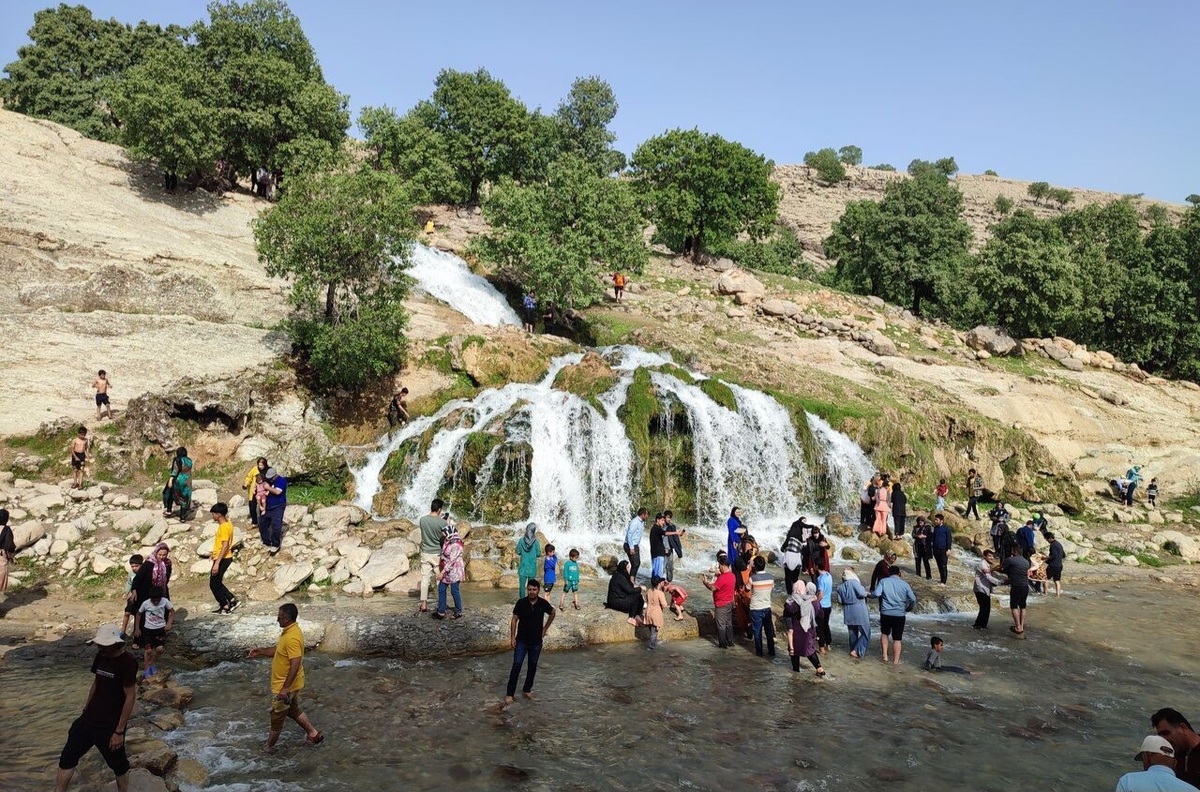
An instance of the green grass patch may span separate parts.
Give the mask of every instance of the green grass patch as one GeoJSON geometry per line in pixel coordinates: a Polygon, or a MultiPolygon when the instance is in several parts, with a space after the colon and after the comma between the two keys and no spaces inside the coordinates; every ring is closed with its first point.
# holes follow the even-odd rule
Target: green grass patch
{"type": "Polygon", "coordinates": [[[335,504],[346,497],[345,485],[341,482],[325,481],[311,484],[290,484],[288,488],[288,504],[309,505],[330,505],[335,504]]]}
{"type": "Polygon", "coordinates": [[[737,407],[736,400],[732,391],[725,383],[715,378],[708,378],[699,382],[699,388],[715,402],[725,408],[735,412],[737,411],[737,407]]]}
{"type": "Polygon", "coordinates": [[[1047,374],[1046,368],[1031,361],[1033,356],[1027,355],[1020,357],[1005,356],[1001,357],[994,357],[982,362],[986,367],[1014,374],[1028,378],[1043,377],[1047,374]]]}
{"type": "Polygon", "coordinates": [[[634,332],[656,324],[653,320],[631,314],[630,315],[597,311],[586,315],[587,328],[584,334],[585,338],[590,338],[594,346],[607,346],[637,342],[633,337],[634,332]]]}
{"type": "Polygon", "coordinates": [[[79,597],[89,601],[94,601],[111,597],[118,593],[123,587],[127,577],[127,570],[122,564],[102,574],[86,576],[75,584],[79,597]]]}
{"type": "Polygon", "coordinates": [[[1168,565],[1163,560],[1152,554],[1145,552],[1136,554],[1136,556],[1140,564],[1154,568],[1158,568],[1168,565]]]}

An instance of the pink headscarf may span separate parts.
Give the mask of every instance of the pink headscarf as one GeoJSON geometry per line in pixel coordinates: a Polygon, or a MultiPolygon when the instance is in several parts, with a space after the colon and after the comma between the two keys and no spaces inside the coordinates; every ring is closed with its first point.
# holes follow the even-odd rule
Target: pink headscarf
{"type": "Polygon", "coordinates": [[[168,570],[170,565],[169,560],[159,558],[159,551],[165,549],[169,552],[169,546],[164,542],[160,542],[154,549],[152,555],[153,567],[151,577],[151,581],[152,585],[160,586],[165,588],[167,583],[168,570]]]}

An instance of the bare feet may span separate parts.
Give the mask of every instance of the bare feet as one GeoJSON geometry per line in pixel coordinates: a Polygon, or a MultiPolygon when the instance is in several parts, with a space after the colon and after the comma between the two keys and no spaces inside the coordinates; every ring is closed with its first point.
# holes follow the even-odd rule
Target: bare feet
{"type": "Polygon", "coordinates": [[[506,696],[504,700],[504,706],[508,706],[514,703],[515,701],[513,696],[506,696]]]}
{"type": "Polygon", "coordinates": [[[637,626],[637,620],[633,617],[629,617],[628,616],[627,621],[630,625],[637,626]]]}
{"type": "Polygon", "coordinates": [[[891,662],[889,657],[885,656],[884,656],[881,661],[884,664],[888,664],[891,662]]]}
{"type": "Polygon", "coordinates": [[[522,695],[526,699],[530,700],[534,700],[535,697],[531,691],[523,691],[522,695]]]}
{"type": "Polygon", "coordinates": [[[680,616],[676,616],[674,620],[679,621],[684,620],[684,617],[680,616]]]}
{"type": "Polygon", "coordinates": [[[897,659],[893,661],[894,666],[895,665],[899,665],[901,664],[901,660],[899,659],[897,659]]]}
{"type": "Polygon", "coordinates": [[[858,658],[859,656],[855,651],[851,651],[848,655],[853,658],[858,658]]]}

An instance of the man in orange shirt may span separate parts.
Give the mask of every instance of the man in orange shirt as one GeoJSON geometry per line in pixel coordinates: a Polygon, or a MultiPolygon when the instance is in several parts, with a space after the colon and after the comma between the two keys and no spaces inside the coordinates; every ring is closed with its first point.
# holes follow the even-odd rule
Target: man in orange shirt
{"type": "Polygon", "coordinates": [[[324,741],[324,736],[312,723],[300,707],[297,694],[304,687],[305,679],[303,667],[304,637],[297,622],[298,610],[294,603],[285,603],[278,608],[277,621],[282,631],[275,647],[252,648],[249,652],[250,657],[272,657],[271,680],[272,691],[270,729],[265,749],[271,750],[279,738],[286,718],[291,718],[306,731],[306,744],[317,745],[324,741]]]}

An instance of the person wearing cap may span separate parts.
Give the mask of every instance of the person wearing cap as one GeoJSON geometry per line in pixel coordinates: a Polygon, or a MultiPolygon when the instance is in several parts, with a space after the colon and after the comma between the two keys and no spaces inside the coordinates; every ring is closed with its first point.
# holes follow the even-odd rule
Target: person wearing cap
{"type": "Polygon", "coordinates": [[[279,551],[281,544],[284,513],[287,505],[287,480],[277,472],[276,468],[270,467],[263,474],[267,486],[266,509],[260,516],[258,525],[262,542],[272,556],[279,551]]]}
{"type": "Polygon", "coordinates": [[[275,646],[257,647],[249,650],[248,657],[272,657],[270,725],[266,749],[273,749],[280,736],[286,719],[291,717],[306,733],[306,744],[315,746],[323,742],[324,736],[312,723],[300,707],[298,695],[305,685],[305,676],[303,667],[304,645],[304,636],[297,622],[299,608],[293,603],[285,603],[277,610],[277,620],[281,633],[275,646]]]}
{"type": "Polygon", "coordinates": [[[1200,738],[1186,718],[1178,711],[1172,708],[1164,708],[1155,712],[1150,718],[1152,726],[1159,737],[1166,739],[1175,750],[1175,772],[1177,777],[1195,786],[1200,787],[1200,738]]]}
{"type": "Polygon", "coordinates": [[[660,512],[655,515],[654,522],[650,530],[649,536],[651,560],[651,576],[666,579],[665,563],[668,550],[666,540],[665,515],[660,512]]]}
{"type": "Polygon", "coordinates": [[[89,643],[99,647],[90,669],[94,677],[82,714],[71,724],[66,744],[61,752],[55,783],[55,792],[65,792],[72,778],[79,761],[92,747],[96,747],[116,777],[116,785],[119,792],[128,790],[130,764],[125,751],[125,731],[135,703],[138,666],[136,658],[127,652],[117,624],[103,624],[89,643]]]}
{"type": "Polygon", "coordinates": [[[1157,735],[1150,735],[1144,739],[1140,750],[1134,757],[1135,761],[1142,761],[1143,771],[1127,773],[1120,778],[1116,786],[1116,792],[1200,792],[1196,787],[1177,777],[1174,771],[1176,761],[1174,748],[1168,740],[1157,735]]]}

